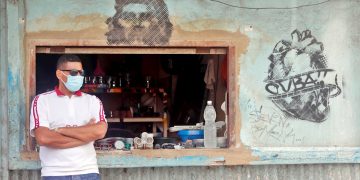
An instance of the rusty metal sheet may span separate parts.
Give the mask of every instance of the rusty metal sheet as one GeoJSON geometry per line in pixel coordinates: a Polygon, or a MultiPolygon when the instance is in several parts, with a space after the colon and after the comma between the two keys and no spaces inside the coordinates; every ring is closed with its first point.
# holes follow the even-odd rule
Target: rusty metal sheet
{"type": "MultiPolygon", "coordinates": [[[[165,179],[169,179],[180,180],[184,179],[197,180],[215,180],[224,179],[253,180],[305,180],[303,179],[312,180],[356,180],[360,179],[360,164],[328,164],[318,165],[314,164],[312,165],[278,165],[244,166],[207,167],[177,167],[155,168],[118,168],[100,169],[101,176],[102,180],[142,180],[165,179]]],[[[41,178],[40,170],[18,170],[16,171],[10,171],[10,180],[37,180],[41,178]]]]}

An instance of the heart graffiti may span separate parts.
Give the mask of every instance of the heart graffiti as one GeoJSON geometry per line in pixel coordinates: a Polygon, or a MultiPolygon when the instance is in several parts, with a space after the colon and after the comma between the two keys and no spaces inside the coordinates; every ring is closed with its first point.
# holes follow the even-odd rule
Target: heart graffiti
{"type": "Polygon", "coordinates": [[[295,29],[292,33],[292,41],[280,40],[275,46],[272,53],[269,57],[270,62],[267,79],[265,81],[265,89],[269,94],[268,96],[276,106],[288,116],[298,119],[316,122],[322,122],[327,119],[330,111],[329,99],[337,96],[342,92],[337,81],[337,76],[335,70],[327,68],[327,59],[323,52],[323,44],[317,41],[314,36],[311,35],[311,31],[307,30],[301,32],[295,29]],[[332,84],[329,79],[334,82],[332,84]]]}

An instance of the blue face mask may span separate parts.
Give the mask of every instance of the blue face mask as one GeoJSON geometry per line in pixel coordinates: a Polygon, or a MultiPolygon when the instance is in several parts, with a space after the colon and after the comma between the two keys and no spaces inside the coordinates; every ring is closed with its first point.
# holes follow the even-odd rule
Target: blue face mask
{"type": "Polygon", "coordinates": [[[78,91],[82,86],[83,84],[84,76],[79,75],[77,76],[65,75],[62,71],[62,73],[66,76],[67,76],[67,80],[66,84],[62,79],[60,79],[64,84],[67,89],[72,92],[78,91]]]}

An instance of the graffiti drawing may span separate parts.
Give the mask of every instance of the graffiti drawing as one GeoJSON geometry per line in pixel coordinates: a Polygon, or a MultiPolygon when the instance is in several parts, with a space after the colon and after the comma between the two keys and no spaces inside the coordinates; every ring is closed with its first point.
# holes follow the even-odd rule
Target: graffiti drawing
{"type": "Polygon", "coordinates": [[[276,106],[288,116],[293,118],[315,122],[322,122],[326,120],[330,111],[329,99],[337,96],[342,92],[337,82],[337,77],[335,70],[327,68],[327,60],[323,52],[323,44],[317,41],[314,36],[311,35],[311,31],[307,30],[301,32],[296,30],[292,32],[292,41],[280,40],[275,46],[271,55],[269,56],[270,64],[268,71],[268,76],[266,80],[265,90],[269,93],[269,97],[276,106]]]}
{"type": "Polygon", "coordinates": [[[252,136],[259,142],[263,145],[270,144],[277,144],[279,145],[284,144],[293,145],[297,145],[302,143],[304,138],[296,135],[295,131],[290,122],[289,119],[276,109],[272,107],[261,106],[257,106],[253,100],[248,100],[246,107],[248,112],[251,132],[252,136]]]}
{"type": "Polygon", "coordinates": [[[147,45],[151,46],[158,45],[163,45],[168,44],[170,36],[172,32],[173,26],[169,19],[169,16],[167,7],[163,0],[115,0],[116,2],[115,6],[116,12],[114,16],[107,19],[106,23],[109,31],[104,35],[106,35],[108,44],[139,45],[147,45]]]}

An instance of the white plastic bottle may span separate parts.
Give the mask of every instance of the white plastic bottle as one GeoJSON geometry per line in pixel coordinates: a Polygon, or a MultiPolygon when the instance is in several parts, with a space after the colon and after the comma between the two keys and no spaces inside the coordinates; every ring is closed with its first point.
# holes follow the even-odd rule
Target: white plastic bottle
{"type": "Polygon", "coordinates": [[[212,101],[207,101],[207,106],[205,107],[204,114],[205,123],[204,132],[204,144],[205,148],[216,148],[217,146],[216,127],[215,121],[216,117],[216,113],[215,109],[212,104],[212,101]]]}

